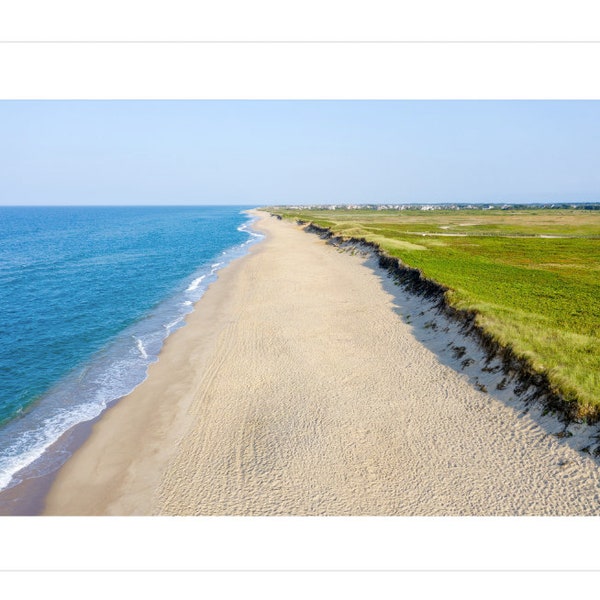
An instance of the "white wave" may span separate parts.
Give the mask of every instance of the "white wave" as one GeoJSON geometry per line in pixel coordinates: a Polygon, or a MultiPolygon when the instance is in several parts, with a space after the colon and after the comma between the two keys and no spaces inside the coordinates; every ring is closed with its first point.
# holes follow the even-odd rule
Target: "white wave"
{"type": "Polygon", "coordinates": [[[142,358],[147,359],[148,357],[146,350],[141,339],[134,336],[133,337],[136,342],[136,345],[138,349],[142,358]]]}
{"type": "Polygon", "coordinates": [[[237,228],[238,231],[248,234],[254,237],[263,238],[262,234],[259,233],[251,230],[249,227],[252,223],[248,223],[242,225],[237,228]]]}
{"type": "Polygon", "coordinates": [[[206,275],[203,275],[193,280],[186,290],[187,291],[193,291],[197,289],[201,282],[205,279],[206,275]]]}
{"type": "Polygon", "coordinates": [[[173,321],[165,325],[162,326],[169,331],[174,327],[183,321],[184,318],[182,315],[173,321]]]}
{"type": "MultiPolygon", "coordinates": [[[[52,418],[44,420],[37,429],[23,432],[3,454],[0,458],[0,490],[4,489],[11,484],[14,475],[41,457],[44,453],[58,438],[75,425],[95,418],[103,411],[106,405],[101,406],[90,404],[79,405],[76,410],[62,411],[52,418]]],[[[19,483],[18,479],[15,483],[19,483]]]]}

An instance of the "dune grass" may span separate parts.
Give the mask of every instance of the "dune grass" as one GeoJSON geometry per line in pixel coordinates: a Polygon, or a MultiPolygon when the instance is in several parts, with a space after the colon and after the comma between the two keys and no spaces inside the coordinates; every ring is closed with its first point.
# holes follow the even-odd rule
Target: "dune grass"
{"type": "Polygon", "coordinates": [[[362,238],[377,243],[385,252],[422,271],[425,276],[448,287],[447,300],[454,307],[476,311],[478,323],[502,344],[511,346],[517,354],[528,359],[535,370],[546,374],[552,385],[569,401],[577,402],[581,418],[598,418],[600,414],[600,211],[565,210],[471,211],[403,211],[325,210],[321,211],[270,209],[283,217],[303,220],[325,227],[342,236],[362,238]]]}

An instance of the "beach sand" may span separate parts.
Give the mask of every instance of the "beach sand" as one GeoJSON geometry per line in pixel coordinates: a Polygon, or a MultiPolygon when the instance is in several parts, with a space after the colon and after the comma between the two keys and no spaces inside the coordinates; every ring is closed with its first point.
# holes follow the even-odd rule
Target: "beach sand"
{"type": "Polygon", "coordinates": [[[404,307],[400,292],[361,255],[342,252],[293,224],[261,213],[256,226],[267,238],[221,272],[187,320],[187,325],[170,337],[144,383],[102,416],[88,439],[60,471],[47,497],[45,514],[84,515],[569,515],[600,514],[600,471],[596,463],[561,440],[519,404],[476,388],[472,378],[435,349],[443,346],[449,333],[416,327],[401,316],[423,301],[404,307]]]}

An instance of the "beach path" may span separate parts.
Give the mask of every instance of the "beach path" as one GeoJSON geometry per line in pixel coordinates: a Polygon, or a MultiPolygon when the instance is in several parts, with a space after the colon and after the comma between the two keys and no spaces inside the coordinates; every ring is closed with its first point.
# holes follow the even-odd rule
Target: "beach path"
{"type": "Polygon", "coordinates": [[[561,515],[600,514],[600,476],[597,464],[549,435],[524,414],[474,388],[464,375],[448,366],[416,338],[409,324],[399,316],[396,298],[382,285],[382,279],[360,256],[342,252],[294,224],[260,213],[256,228],[267,237],[248,254],[222,270],[183,327],[168,339],[158,362],[151,366],[147,380],[102,417],[88,440],[62,468],[47,498],[46,514],[247,515],[561,515]]]}

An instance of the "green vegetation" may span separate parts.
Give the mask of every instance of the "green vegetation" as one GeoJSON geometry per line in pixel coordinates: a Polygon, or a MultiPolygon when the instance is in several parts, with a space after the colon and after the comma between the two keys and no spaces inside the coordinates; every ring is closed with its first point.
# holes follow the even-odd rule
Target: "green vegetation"
{"type": "Polygon", "coordinates": [[[307,210],[270,209],[285,218],[300,219],[331,230],[340,236],[362,238],[376,243],[388,254],[398,258],[407,265],[420,269],[425,276],[448,287],[447,300],[454,307],[476,311],[478,324],[503,345],[512,347],[516,354],[528,359],[534,370],[545,373],[553,387],[567,399],[578,403],[578,414],[584,418],[598,418],[600,414],[600,211],[564,210],[460,210],[419,211],[307,210]]]}

